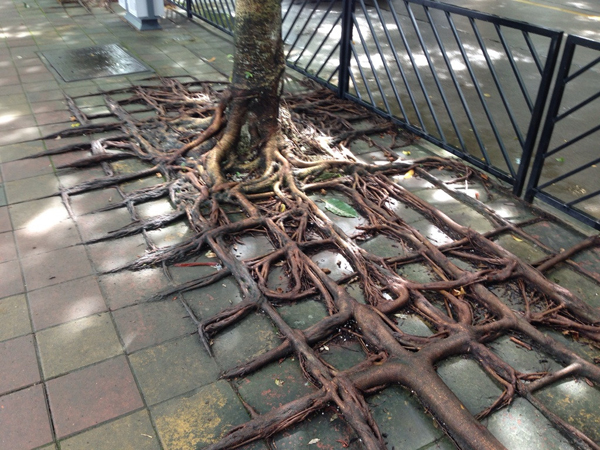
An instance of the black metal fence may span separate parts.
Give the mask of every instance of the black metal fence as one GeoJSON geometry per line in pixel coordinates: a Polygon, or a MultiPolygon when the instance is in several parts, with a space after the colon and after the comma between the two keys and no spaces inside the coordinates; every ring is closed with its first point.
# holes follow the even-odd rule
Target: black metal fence
{"type": "Polygon", "coordinates": [[[594,41],[576,36],[569,36],[566,41],[563,57],[559,69],[554,90],[549,107],[529,181],[525,199],[530,202],[536,197],[564,211],[596,229],[600,229],[600,154],[597,135],[600,128],[599,102],[600,96],[600,42],[594,41]]]}
{"type": "MultiPolygon", "coordinates": [[[[428,0],[282,0],[283,33],[288,66],[335,91],[341,97],[353,100],[511,184],[516,195],[521,194],[528,175],[560,51],[562,32],[428,0]]],[[[550,114],[545,124],[526,197],[530,201],[537,196],[600,230],[600,207],[587,213],[581,209],[598,196],[598,190],[583,187],[572,180],[586,176],[585,169],[594,168],[598,161],[592,158],[577,166],[578,158],[551,156],[585,140],[597,131],[598,115],[590,115],[585,123],[595,120],[591,128],[557,148],[547,151],[551,135],[563,136],[554,129],[557,122],[566,123],[599,98],[599,94],[589,96],[579,101],[569,114],[558,115],[563,91],[592,72],[599,59],[568,76],[576,46],[597,51],[600,44],[569,36],[561,67],[561,74],[566,70],[555,87],[550,114]],[[569,191],[576,197],[569,199],[559,193],[558,181],[576,183],[569,191]],[[569,169],[553,176],[550,162],[567,161],[569,169]]],[[[232,35],[235,14],[234,0],[168,0],[186,11],[232,35]]]]}

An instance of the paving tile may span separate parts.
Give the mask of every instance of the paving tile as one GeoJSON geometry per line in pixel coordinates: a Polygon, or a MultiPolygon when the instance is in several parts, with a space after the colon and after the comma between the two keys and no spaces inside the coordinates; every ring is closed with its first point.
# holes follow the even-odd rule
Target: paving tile
{"type": "Polygon", "coordinates": [[[381,431],[387,435],[386,442],[390,448],[407,449],[419,449],[437,440],[443,435],[443,431],[435,424],[433,418],[427,415],[422,406],[408,390],[395,386],[390,387],[367,399],[373,416],[381,431]]]}
{"type": "Polygon", "coordinates": [[[545,417],[523,398],[516,398],[510,405],[492,414],[484,423],[492,434],[505,446],[510,449],[529,450],[543,450],[570,449],[574,448],[551,424],[545,417]]]}
{"type": "Polygon", "coordinates": [[[78,217],[76,220],[81,234],[84,241],[103,236],[111,231],[113,231],[131,223],[131,217],[129,213],[126,209],[120,208],[120,209],[102,212],[78,217]]]}
{"type": "Polygon", "coordinates": [[[8,204],[5,192],[5,189],[3,184],[0,184],[0,206],[5,206],[8,204]]]}
{"type": "Polygon", "coordinates": [[[113,325],[109,313],[104,313],[83,318],[38,332],[37,338],[43,374],[46,379],[57,376],[82,367],[107,359],[122,353],[122,348],[113,325]]]}
{"type": "Polygon", "coordinates": [[[313,393],[314,389],[311,384],[306,382],[298,361],[296,358],[288,358],[281,362],[275,362],[270,364],[258,371],[237,381],[239,393],[246,402],[255,408],[259,414],[263,414],[296,399],[313,393]]]}
{"type": "Polygon", "coordinates": [[[216,382],[219,376],[219,369],[215,362],[207,353],[196,334],[142,350],[130,356],[130,361],[135,375],[147,404],[153,405],[180,395],[198,388],[216,382]]]}
{"type": "MultiPolygon", "coordinates": [[[[15,296],[4,298],[0,300],[0,342],[9,339],[31,333],[31,328],[25,295],[15,295],[15,296]]],[[[2,285],[0,281],[0,292],[7,292],[2,289],[2,285]]],[[[2,265],[0,265],[0,273],[2,273],[2,265]]]]}
{"type": "Polygon", "coordinates": [[[47,382],[48,397],[53,416],[53,421],[57,436],[60,439],[98,424],[105,422],[141,408],[143,404],[125,357],[120,356],[66,375],[47,382]]]}
{"type": "Polygon", "coordinates": [[[2,164],[2,173],[4,181],[8,182],[43,175],[51,174],[54,170],[48,157],[43,157],[39,158],[28,159],[17,161],[13,161],[2,164]]]}
{"type": "Polygon", "coordinates": [[[251,314],[240,322],[235,325],[228,328],[224,331],[214,338],[213,351],[218,364],[225,369],[229,369],[247,361],[258,355],[279,345],[281,341],[274,329],[273,324],[264,316],[257,314],[251,314]],[[251,335],[252,339],[247,338],[251,335]]]}
{"type": "Polygon", "coordinates": [[[39,330],[106,311],[107,309],[95,277],[86,277],[71,281],[29,292],[28,295],[34,329],[39,330]]]}
{"type": "Polygon", "coordinates": [[[179,301],[168,300],[154,303],[145,303],[118,310],[113,313],[114,320],[118,331],[128,353],[134,352],[140,349],[166,341],[170,339],[194,332],[198,330],[179,301]]]}
{"type": "Polygon", "coordinates": [[[0,371],[0,395],[7,392],[15,390],[40,381],[40,374],[32,335],[28,335],[2,342],[0,344],[0,371]]]}
{"type": "Polygon", "coordinates": [[[151,409],[151,413],[163,447],[172,450],[187,450],[191,448],[201,449],[218,440],[230,429],[248,420],[248,415],[235,393],[226,381],[219,381],[210,385],[203,387],[191,394],[162,403],[151,409]]]}
{"type": "Polygon", "coordinates": [[[4,233],[0,233],[0,263],[15,260],[17,256],[16,246],[14,242],[14,232],[6,232],[4,233]]]}
{"type": "Polygon", "coordinates": [[[84,432],[75,436],[66,439],[61,442],[61,450],[86,450],[90,449],[97,450],[160,450],[160,445],[155,433],[147,410],[142,410],[84,432]]]}
{"type": "Polygon", "coordinates": [[[116,189],[112,188],[110,189],[103,189],[79,195],[73,196],[70,199],[73,212],[77,217],[97,210],[104,207],[121,202],[122,198],[116,189]]]}
{"type": "Polygon", "coordinates": [[[141,234],[114,240],[110,240],[94,244],[88,245],[88,251],[95,267],[98,272],[106,272],[110,270],[120,268],[142,256],[146,253],[147,245],[143,236],[141,234]]]}
{"type": "Polygon", "coordinates": [[[27,288],[33,290],[48,286],[83,277],[93,273],[91,266],[88,260],[87,255],[83,247],[78,246],[76,247],[70,247],[28,257],[21,260],[27,288]]]}
{"type": "Polygon", "coordinates": [[[42,385],[36,385],[24,390],[18,391],[0,398],[0,448],[14,450],[27,450],[41,446],[52,441],[52,435],[42,385]]]}
{"type": "Polygon", "coordinates": [[[5,183],[6,194],[9,202],[14,203],[24,202],[51,196],[57,193],[59,189],[59,183],[57,177],[53,174],[48,174],[35,177],[8,182],[5,183]]]}
{"type": "MultiPolygon", "coordinates": [[[[62,91],[58,89],[54,89],[52,90],[48,90],[40,92],[30,92],[26,93],[27,98],[30,103],[43,102],[58,100],[64,99],[64,95],[62,91]]],[[[29,73],[36,73],[30,71],[29,73]]]]}
{"type": "Polygon", "coordinates": [[[8,206],[8,210],[15,230],[27,227],[32,230],[42,231],[51,229],[52,227],[69,218],[67,211],[59,197],[51,197],[53,198],[41,199],[8,206]]]}
{"type": "Polygon", "coordinates": [[[44,253],[76,245],[81,242],[78,231],[74,222],[70,219],[58,223],[52,226],[41,228],[35,225],[17,230],[15,236],[20,256],[23,258],[38,254],[44,253]]]}
{"type": "Polygon", "coordinates": [[[124,271],[100,277],[99,283],[110,310],[115,310],[138,303],[164,289],[168,286],[168,281],[161,269],[146,269],[141,271],[124,271]]]}
{"type": "MultiPolygon", "coordinates": [[[[7,130],[0,135],[0,146],[18,143],[24,141],[39,138],[40,134],[37,127],[25,127],[11,130],[7,130]]],[[[11,114],[13,109],[13,108],[18,110],[19,106],[11,106],[10,108],[11,114]]],[[[23,108],[27,108],[24,105],[23,108]]],[[[29,114],[27,111],[25,114],[29,114]]]]}
{"type": "Polygon", "coordinates": [[[4,206],[3,206],[1,207],[0,208],[0,233],[1,233],[12,230],[12,225],[10,221],[10,216],[8,211],[8,207],[4,206]]]}
{"type": "Polygon", "coordinates": [[[0,162],[4,163],[16,160],[22,158],[26,156],[30,156],[38,153],[44,150],[44,144],[38,141],[30,142],[0,146],[0,162]]]}

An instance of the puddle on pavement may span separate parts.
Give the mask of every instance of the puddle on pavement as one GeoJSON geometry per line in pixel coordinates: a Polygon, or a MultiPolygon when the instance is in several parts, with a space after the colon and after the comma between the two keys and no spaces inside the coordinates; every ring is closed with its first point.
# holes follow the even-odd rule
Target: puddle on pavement
{"type": "Polygon", "coordinates": [[[337,280],[353,272],[353,270],[351,266],[344,256],[329,250],[320,252],[311,257],[311,260],[315,262],[321,269],[325,269],[326,272],[329,271],[328,275],[334,280],[337,280]]]}
{"type": "Polygon", "coordinates": [[[42,54],[59,74],[66,82],[98,78],[119,75],[124,75],[152,70],[125,51],[118,44],[109,44],[107,45],[65,50],[63,49],[44,52],[42,54]]]}

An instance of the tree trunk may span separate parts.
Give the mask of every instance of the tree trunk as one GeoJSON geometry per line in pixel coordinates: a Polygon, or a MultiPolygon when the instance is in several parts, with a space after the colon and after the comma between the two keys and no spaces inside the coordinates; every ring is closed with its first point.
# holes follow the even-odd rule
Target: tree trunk
{"type": "Polygon", "coordinates": [[[247,124],[250,139],[249,148],[258,150],[258,162],[267,171],[272,162],[279,128],[278,121],[281,86],[281,80],[284,70],[283,45],[281,31],[281,6],[279,0],[237,0],[234,33],[235,52],[230,95],[226,100],[230,106],[227,124],[224,134],[216,148],[208,157],[208,168],[213,184],[223,183],[222,170],[226,158],[230,158],[229,165],[235,165],[230,159],[237,159],[238,164],[255,157],[240,157],[238,145],[243,125],[247,124]]]}

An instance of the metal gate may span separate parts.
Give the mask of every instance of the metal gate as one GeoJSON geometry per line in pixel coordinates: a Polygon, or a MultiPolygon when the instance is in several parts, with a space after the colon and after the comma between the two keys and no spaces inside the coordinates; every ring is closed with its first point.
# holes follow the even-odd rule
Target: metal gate
{"type": "Polygon", "coordinates": [[[566,41],[564,52],[558,73],[554,92],[551,99],[525,197],[530,202],[536,197],[565,212],[596,229],[600,229],[600,154],[597,135],[600,130],[600,61],[600,42],[594,41],[576,36],[569,36],[566,41]]]}

